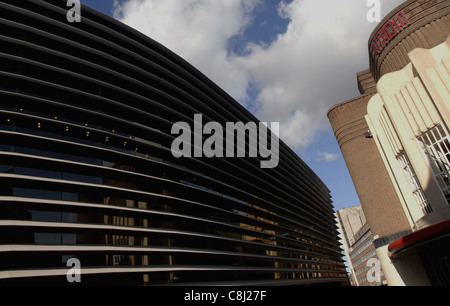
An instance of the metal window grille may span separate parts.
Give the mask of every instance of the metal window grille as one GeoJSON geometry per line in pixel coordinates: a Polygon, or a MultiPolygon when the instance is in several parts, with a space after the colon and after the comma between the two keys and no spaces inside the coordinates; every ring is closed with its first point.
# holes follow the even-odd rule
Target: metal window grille
{"type": "Polygon", "coordinates": [[[450,204],[450,177],[449,179],[450,171],[450,138],[444,129],[441,124],[439,124],[422,135],[418,139],[424,152],[428,158],[432,169],[435,175],[437,181],[446,199],[448,204],[450,204]]]}
{"type": "Polygon", "coordinates": [[[414,197],[419,207],[423,214],[423,215],[427,215],[433,211],[431,206],[427,200],[424,193],[423,188],[422,188],[414,170],[405,152],[402,152],[397,158],[403,170],[403,172],[409,184],[412,191],[414,197]]]}

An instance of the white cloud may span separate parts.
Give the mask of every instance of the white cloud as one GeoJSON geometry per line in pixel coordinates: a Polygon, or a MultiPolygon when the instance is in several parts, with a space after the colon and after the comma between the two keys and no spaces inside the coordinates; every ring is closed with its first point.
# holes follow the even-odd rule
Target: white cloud
{"type": "MultiPolygon", "coordinates": [[[[252,13],[261,0],[127,0],[122,5],[116,4],[116,17],[123,22],[141,31],[180,55],[208,76],[232,96],[245,105],[248,101],[247,90],[250,84],[258,86],[260,92],[253,103],[252,108],[257,110],[255,115],[263,121],[280,122],[280,137],[294,149],[301,150],[313,143],[319,131],[330,128],[325,112],[332,106],[357,95],[356,80],[356,73],[368,67],[367,49],[368,39],[375,25],[366,20],[367,10],[366,1],[356,0],[294,0],[288,4],[281,2],[279,6],[279,15],[290,20],[287,31],[281,34],[269,45],[248,44],[248,51],[244,56],[230,53],[228,43],[231,38],[241,34],[252,23],[252,13]]],[[[382,7],[384,14],[399,5],[403,0],[382,0],[382,7]]]]}
{"type": "Polygon", "coordinates": [[[317,156],[315,160],[316,161],[321,162],[319,161],[331,162],[337,160],[339,157],[339,155],[335,153],[324,152],[318,151],[317,154],[317,156]]]}
{"type": "Polygon", "coordinates": [[[251,21],[250,13],[259,0],[151,0],[128,0],[121,4],[115,0],[115,17],[126,24],[138,30],[167,47],[185,59],[213,80],[235,98],[241,101],[245,101],[248,82],[248,72],[242,67],[236,64],[233,57],[228,50],[228,41],[232,37],[240,34],[251,21]]]}

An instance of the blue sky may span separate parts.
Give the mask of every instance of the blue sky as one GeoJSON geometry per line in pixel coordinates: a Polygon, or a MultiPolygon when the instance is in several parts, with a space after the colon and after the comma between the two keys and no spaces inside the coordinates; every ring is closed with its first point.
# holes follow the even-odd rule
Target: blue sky
{"type": "MultiPolygon", "coordinates": [[[[368,68],[367,43],[369,36],[376,24],[367,22],[366,15],[370,8],[361,0],[150,0],[81,0],[82,3],[114,17],[153,38],[184,58],[209,77],[263,121],[280,122],[281,138],[309,165],[331,190],[335,209],[339,209],[360,204],[343,158],[326,115],[328,109],[334,105],[357,96],[356,73],[368,68]]],[[[382,16],[404,1],[399,0],[381,0],[382,16]]]]}

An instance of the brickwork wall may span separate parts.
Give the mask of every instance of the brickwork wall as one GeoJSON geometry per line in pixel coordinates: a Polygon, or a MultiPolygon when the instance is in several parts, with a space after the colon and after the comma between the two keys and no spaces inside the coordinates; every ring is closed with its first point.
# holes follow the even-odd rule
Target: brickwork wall
{"type": "Polygon", "coordinates": [[[377,148],[375,141],[371,138],[366,138],[365,134],[369,129],[364,117],[367,112],[367,103],[373,95],[364,95],[355,99],[339,104],[328,113],[328,117],[334,131],[359,197],[364,212],[373,234],[382,237],[410,229],[409,224],[386,169],[377,148]]]}

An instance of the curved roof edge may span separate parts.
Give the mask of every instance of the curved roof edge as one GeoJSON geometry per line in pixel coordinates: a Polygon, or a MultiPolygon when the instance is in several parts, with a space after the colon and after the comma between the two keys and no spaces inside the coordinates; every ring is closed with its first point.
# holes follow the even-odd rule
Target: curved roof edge
{"type": "Polygon", "coordinates": [[[371,93],[367,94],[364,94],[345,101],[335,105],[329,109],[327,113],[327,117],[329,117],[330,113],[334,110],[346,104],[348,104],[356,101],[370,96],[373,96],[377,93],[371,93]]]}

